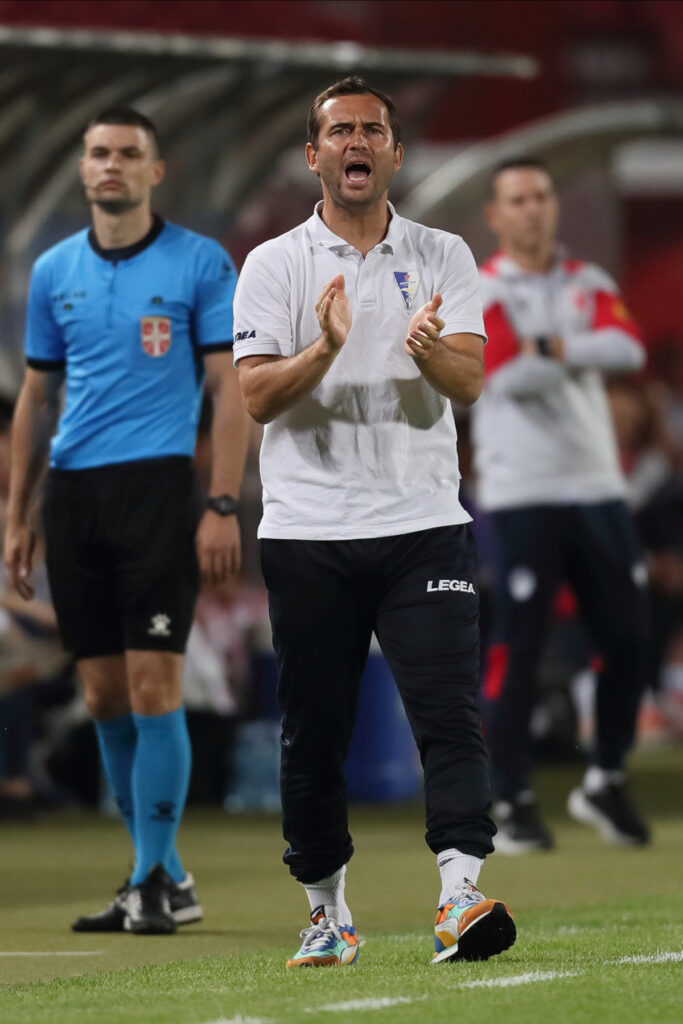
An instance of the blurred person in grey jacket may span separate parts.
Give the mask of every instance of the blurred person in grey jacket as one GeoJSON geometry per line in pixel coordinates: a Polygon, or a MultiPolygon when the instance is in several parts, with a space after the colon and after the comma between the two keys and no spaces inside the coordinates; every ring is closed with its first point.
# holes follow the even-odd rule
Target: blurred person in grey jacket
{"type": "Polygon", "coordinates": [[[531,783],[532,757],[530,726],[538,673],[555,591],[562,581],[571,584],[600,662],[596,700],[596,735],[583,783],[570,794],[568,808],[574,818],[597,827],[608,840],[624,844],[646,844],[650,833],[625,791],[624,762],[633,741],[645,665],[648,576],[625,501],[626,493],[604,386],[604,375],[640,370],[646,360],[638,329],[620,298],[614,281],[598,266],[568,257],[556,239],[559,205],[552,178],[543,161],[522,157],[499,164],[492,175],[487,219],[499,242],[499,251],[480,269],[488,344],[485,349],[486,380],[482,395],[472,412],[479,508],[491,512],[497,538],[495,619],[484,679],[484,718],[492,758],[498,832],[496,849],[513,853],[552,847],[554,839],[539,816],[531,783]]]}

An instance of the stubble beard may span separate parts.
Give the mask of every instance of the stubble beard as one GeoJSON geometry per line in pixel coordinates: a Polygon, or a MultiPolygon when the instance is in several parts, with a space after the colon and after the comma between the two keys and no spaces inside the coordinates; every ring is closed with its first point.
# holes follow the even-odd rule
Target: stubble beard
{"type": "Polygon", "coordinates": [[[96,206],[103,212],[109,215],[122,215],[140,206],[142,201],[128,198],[108,199],[94,198],[90,200],[91,204],[96,206]]]}
{"type": "Polygon", "coordinates": [[[323,182],[330,197],[336,206],[350,213],[361,212],[372,209],[378,202],[386,191],[386,186],[382,188],[378,186],[373,187],[366,195],[362,196],[355,193],[345,192],[342,186],[337,187],[335,183],[331,188],[329,182],[323,182]]]}

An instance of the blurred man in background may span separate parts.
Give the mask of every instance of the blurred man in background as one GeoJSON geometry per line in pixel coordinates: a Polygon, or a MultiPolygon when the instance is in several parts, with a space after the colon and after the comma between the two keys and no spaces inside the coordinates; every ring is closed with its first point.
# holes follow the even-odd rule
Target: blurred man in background
{"type": "Polygon", "coordinates": [[[227,253],[215,242],[165,222],[151,211],[151,192],[164,176],[154,125],[140,113],[126,108],[104,111],[86,129],[80,172],[92,213],[92,225],[42,254],[33,268],[28,305],[26,351],[28,367],[13,421],[11,480],[4,555],[10,582],[26,600],[32,599],[33,507],[57,413],[60,382],[66,376],[66,404],[51,444],[44,512],[49,580],[64,647],[74,654],[95,723],[105,770],[136,849],[132,877],[105,912],[76,920],[74,930],[167,933],[202,916],[191,875],[185,873],[174,843],[186,797],[191,755],[182,701],[183,659],[201,576],[217,584],[239,568],[240,542],[236,511],[247,437],[246,422],[232,359],[232,301],[237,274],[227,253]],[[211,496],[202,515],[192,465],[204,375],[214,402],[211,496]]]}
{"type": "Polygon", "coordinates": [[[486,959],[513,944],[516,929],[505,903],[484,898],[475,885],[485,856],[492,851],[490,770],[478,719],[479,644],[474,545],[458,495],[457,437],[449,398],[469,405],[479,396],[483,370],[483,325],[476,266],[463,239],[404,220],[387,202],[388,185],[402,163],[399,122],[392,99],[351,77],[320,93],[309,111],[307,161],[322,183],[323,199],[307,222],[254,250],[247,259],[236,294],[236,353],[247,409],[265,427],[261,458],[265,510],[259,533],[280,677],[278,695],[282,716],[281,780],[286,864],[306,889],[312,920],[287,967],[350,964],[358,957],[358,940],[345,894],[346,865],[352,855],[343,769],[353,728],[360,680],[374,630],[397,683],[423,761],[427,805],[427,841],[437,860],[442,882],[435,928],[435,963],[452,959],[486,959]]]}
{"type": "Polygon", "coordinates": [[[530,725],[539,664],[555,592],[562,581],[570,582],[601,659],[596,706],[596,735],[583,785],[571,792],[568,808],[574,818],[597,827],[607,839],[621,843],[646,843],[649,831],[625,793],[624,760],[632,744],[643,679],[647,619],[646,571],[624,498],[625,492],[602,375],[638,370],[646,359],[637,328],[623,304],[613,281],[599,267],[566,257],[557,241],[558,201],[550,174],[542,161],[524,157],[503,163],[493,172],[487,217],[501,248],[481,269],[487,342],[485,351],[486,381],[473,423],[480,506],[492,512],[498,544],[496,624],[484,682],[484,712],[493,765],[498,850],[513,852],[549,848],[553,838],[539,817],[530,778],[532,765],[530,725]]]}

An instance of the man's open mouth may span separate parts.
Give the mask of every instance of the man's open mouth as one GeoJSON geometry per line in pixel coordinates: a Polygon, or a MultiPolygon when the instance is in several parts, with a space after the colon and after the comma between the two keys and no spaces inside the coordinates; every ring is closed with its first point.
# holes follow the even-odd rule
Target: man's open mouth
{"type": "Polygon", "coordinates": [[[362,162],[354,162],[345,168],[345,174],[348,180],[353,183],[361,183],[366,181],[370,175],[371,171],[370,167],[366,164],[362,162]]]}

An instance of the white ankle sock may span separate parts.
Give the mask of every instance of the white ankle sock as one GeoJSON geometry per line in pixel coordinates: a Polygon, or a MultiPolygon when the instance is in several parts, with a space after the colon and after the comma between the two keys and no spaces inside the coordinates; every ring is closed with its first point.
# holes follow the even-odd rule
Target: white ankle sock
{"type": "Polygon", "coordinates": [[[622,785],[625,779],[625,773],[621,770],[608,770],[596,765],[591,765],[586,771],[583,782],[582,787],[586,793],[594,793],[611,784],[622,785]]]}
{"type": "Polygon", "coordinates": [[[331,918],[339,924],[353,925],[351,912],[345,900],[345,887],[346,865],[343,865],[338,871],[328,877],[304,886],[309,900],[311,911],[323,904],[325,916],[331,918]]]}
{"type": "Polygon", "coordinates": [[[483,860],[473,856],[464,854],[455,847],[441,852],[437,855],[437,862],[441,877],[441,893],[439,899],[439,906],[443,905],[462,887],[466,879],[476,885],[483,862],[483,860]]]}

